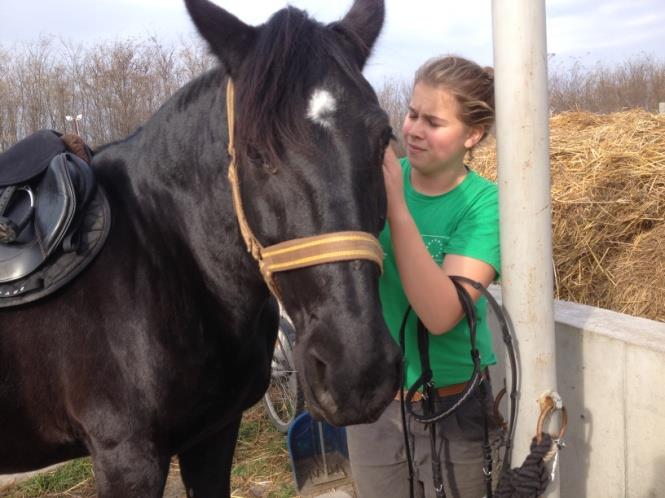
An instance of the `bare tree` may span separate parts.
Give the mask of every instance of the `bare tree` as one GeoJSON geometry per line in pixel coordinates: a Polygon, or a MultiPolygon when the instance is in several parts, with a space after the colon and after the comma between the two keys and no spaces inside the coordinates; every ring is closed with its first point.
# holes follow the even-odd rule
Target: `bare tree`
{"type": "MultiPolygon", "coordinates": [[[[176,44],[165,44],[156,39],[102,42],[86,47],[50,37],[44,37],[32,43],[7,48],[0,46],[0,150],[4,150],[20,139],[41,128],[69,131],[71,126],[65,119],[66,115],[83,114],[80,129],[85,140],[94,146],[124,137],[138,127],[184,84],[216,64],[201,42],[195,39],[182,39],[176,44]]],[[[553,112],[579,109],[604,113],[631,107],[641,107],[656,112],[659,102],[665,101],[665,62],[643,55],[611,67],[600,63],[590,68],[584,67],[579,61],[571,65],[556,64],[555,56],[550,57],[550,105],[553,112]]],[[[387,112],[398,140],[398,153],[404,153],[400,132],[407,109],[412,83],[404,79],[392,78],[384,81],[377,91],[380,103],[387,112]]]]}
{"type": "Polygon", "coordinates": [[[402,79],[391,78],[384,81],[382,86],[377,91],[378,100],[382,107],[388,114],[393,131],[397,141],[396,154],[403,155],[405,151],[401,132],[404,119],[408,110],[408,106],[412,88],[412,84],[402,79]]]}
{"type": "Polygon", "coordinates": [[[642,108],[651,112],[657,112],[659,102],[665,101],[665,62],[644,54],[630,58],[622,63],[610,67],[600,62],[591,67],[586,67],[577,60],[572,66],[558,65],[551,58],[550,87],[550,98],[551,108],[554,113],[572,110],[580,110],[601,113],[607,113],[632,108],[642,108]]]}
{"type": "Polygon", "coordinates": [[[83,115],[80,130],[85,140],[94,146],[124,137],[145,121],[176,91],[188,81],[214,65],[214,59],[206,53],[202,45],[191,41],[169,46],[155,39],[102,42],[90,47],[84,47],[47,37],[29,45],[14,46],[10,51],[0,47],[0,150],[4,150],[20,139],[39,129],[50,128],[62,131],[73,131],[65,119],[67,115],[83,115]]]}

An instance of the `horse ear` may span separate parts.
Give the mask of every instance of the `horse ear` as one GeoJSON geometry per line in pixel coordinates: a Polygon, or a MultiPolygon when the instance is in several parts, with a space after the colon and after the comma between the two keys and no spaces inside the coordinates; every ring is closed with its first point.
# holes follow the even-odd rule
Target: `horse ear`
{"type": "Polygon", "coordinates": [[[355,0],[351,8],[344,18],[338,23],[336,27],[341,27],[343,31],[352,34],[358,52],[357,57],[360,66],[363,67],[382,28],[385,16],[385,11],[384,0],[355,0]]]}
{"type": "Polygon", "coordinates": [[[240,65],[254,43],[257,36],[257,29],[246,24],[222,8],[205,0],[185,0],[188,11],[197,29],[201,35],[208,43],[212,52],[223,62],[231,76],[235,76],[240,65]]]}

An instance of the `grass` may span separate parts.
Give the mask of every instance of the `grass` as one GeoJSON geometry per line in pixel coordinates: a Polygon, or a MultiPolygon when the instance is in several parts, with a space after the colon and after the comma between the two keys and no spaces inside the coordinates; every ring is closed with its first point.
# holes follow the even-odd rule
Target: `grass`
{"type": "Polygon", "coordinates": [[[277,431],[268,420],[261,403],[245,413],[241,427],[232,470],[232,497],[248,497],[259,496],[267,498],[284,498],[296,496],[293,486],[285,436],[277,431]]]}
{"type": "MultiPolygon", "coordinates": [[[[285,436],[274,429],[267,417],[262,402],[244,413],[234,459],[232,471],[231,497],[236,498],[291,498],[296,496],[293,485],[285,436]]],[[[92,498],[96,496],[91,462],[89,458],[71,461],[54,470],[37,476],[19,485],[0,492],[0,498],[92,498]]],[[[168,496],[184,498],[184,491],[178,493],[180,479],[177,458],[171,464],[169,479],[176,491],[168,496]]]]}
{"type": "Polygon", "coordinates": [[[89,458],[84,458],[71,461],[56,469],[36,476],[25,482],[0,494],[4,498],[26,498],[71,496],[82,497],[91,496],[89,492],[93,485],[92,465],[89,458]]]}

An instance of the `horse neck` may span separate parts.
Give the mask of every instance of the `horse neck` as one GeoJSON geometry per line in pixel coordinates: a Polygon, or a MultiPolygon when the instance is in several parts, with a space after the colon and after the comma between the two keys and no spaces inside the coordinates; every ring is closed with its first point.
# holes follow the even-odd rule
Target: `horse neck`
{"type": "Polygon", "coordinates": [[[166,268],[181,264],[180,258],[190,258],[200,271],[205,285],[217,296],[228,292],[230,267],[235,272],[232,287],[240,288],[264,298],[268,296],[254,262],[248,255],[240,236],[232,203],[231,190],[227,178],[228,164],[225,95],[225,76],[220,69],[205,74],[182,88],[137,132],[124,141],[105,147],[94,161],[104,184],[108,184],[114,206],[114,216],[124,216],[129,222],[129,237],[138,237],[142,250],[152,258],[160,258],[156,265],[166,268]]]}

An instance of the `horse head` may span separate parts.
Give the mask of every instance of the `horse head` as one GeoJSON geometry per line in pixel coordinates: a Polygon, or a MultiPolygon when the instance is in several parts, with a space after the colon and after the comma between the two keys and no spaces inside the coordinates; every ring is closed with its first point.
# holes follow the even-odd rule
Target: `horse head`
{"type": "MultiPolygon", "coordinates": [[[[247,221],[260,244],[268,246],[293,239],[344,231],[364,232],[377,236],[385,222],[386,200],[381,167],[383,152],[392,134],[387,115],[380,107],[375,94],[361,72],[384,22],[384,4],[378,0],[357,0],[342,20],[325,26],[310,19],[306,13],[290,6],[276,13],[264,25],[250,27],[220,7],[203,0],[185,0],[196,27],[235,83],[234,135],[241,200],[247,221]]],[[[363,259],[310,266],[273,274],[281,300],[297,331],[296,362],[310,412],[337,425],[374,421],[393,398],[400,384],[401,356],[382,318],[378,287],[380,268],[375,262],[363,259]]]]}

